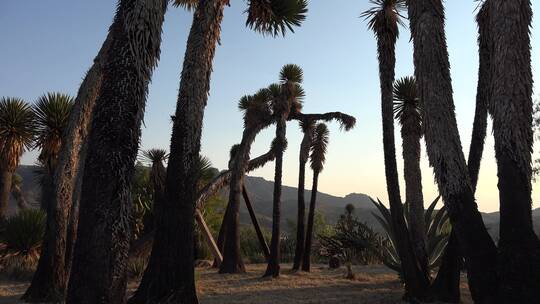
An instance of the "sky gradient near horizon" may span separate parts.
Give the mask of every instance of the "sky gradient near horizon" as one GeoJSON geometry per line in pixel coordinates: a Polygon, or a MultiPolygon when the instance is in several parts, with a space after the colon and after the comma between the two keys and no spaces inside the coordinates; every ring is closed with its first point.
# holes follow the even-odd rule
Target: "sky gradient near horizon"
{"type": "MultiPolygon", "coordinates": [[[[246,1],[233,0],[225,10],[221,39],[214,62],[210,95],[205,114],[202,144],[202,153],[210,158],[216,168],[226,169],[230,147],[241,140],[243,117],[236,107],[239,98],[277,81],[280,68],[286,63],[296,63],[304,69],[305,113],[340,111],[348,113],[357,117],[356,129],[343,133],[335,123],[330,123],[330,142],[325,168],[320,176],[319,191],[340,196],[355,192],[387,200],[384,172],[378,69],[375,38],[359,15],[371,6],[368,0],[310,1],[308,16],[302,27],[282,38],[264,37],[244,27],[246,1]]],[[[85,1],[80,0],[30,1],[5,0],[0,2],[0,37],[4,38],[0,52],[0,96],[16,96],[32,102],[45,92],[58,91],[75,95],[82,79],[105,38],[115,10],[115,1],[107,0],[85,1]]],[[[167,13],[163,30],[161,58],[150,85],[141,144],[142,149],[158,147],[168,149],[171,126],[169,116],[174,112],[184,51],[192,19],[191,13],[171,7],[167,13]]],[[[447,22],[446,27],[457,119],[464,152],[468,153],[475,103],[478,64],[477,45],[477,30],[474,17],[478,3],[471,0],[445,1],[447,22]]],[[[488,212],[498,211],[497,174],[490,123],[477,191],[477,199],[480,210],[488,212]]],[[[284,185],[297,186],[298,152],[302,135],[297,124],[289,122],[287,131],[289,143],[284,162],[284,185]]],[[[396,50],[396,78],[413,74],[412,47],[408,30],[402,27],[396,50]]],[[[423,144],[422,167],[425,202],[429,202],[436,197],[436,189],[423,144]]],[[[267,151],[275,129],[269,128],[261,133],[254,144],[251,155],[255,157],[267,151]]],[[[533,65],[534,79],[539,80],[540,72],[535,68],[540,62],[540,39],[537,34],[538,23],[534,18],[532,31],[533,65]]],[[[273,163],[250,174],[273,180],[273,163]]],[[[396,125],[396,138],[398,166],[402,176],[401,143],[398,123],[396,125]]],[[[534,208],[540,207],[540,187],[535,183],[533,196],[534,208]]],[[[22,164],[33,164],[36,152],[24,153],[22,164]]],[[[532,1],[534,13],[540,11],[540,1],[532,1]]],[[[307,188],[311,188],[311,172],[306,176],[307,188]]]]}

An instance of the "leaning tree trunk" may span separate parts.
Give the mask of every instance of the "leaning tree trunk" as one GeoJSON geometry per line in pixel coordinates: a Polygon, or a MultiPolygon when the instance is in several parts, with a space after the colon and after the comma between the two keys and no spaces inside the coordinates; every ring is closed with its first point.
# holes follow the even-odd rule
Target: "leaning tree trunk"
{"type": "Polygon", "coordinates": [[[249,155],[253,141],[260,130],[258,127],[253,128],[247,127],[243,133],[242,140],[234,157],[231,173],[228,208],[230,212],[224,219],[226,227],[223,251],[223,262],[220,266],[219,273],[241,273],[245,272],[245,267],[241,255],[240,241],[239,214],[243,183],[249,160],[249,155]]]}
{"type": "MultiPolygon", "coordinates": [[[[281,215],[282,175],[283,161],[283,155],[287,144],[286,135],[286,117],[288,116],[288,112],[286,113],[282,113],[276,124],[276,145],[279,149],[276,153],[273,201],[272,228],[272,232],[270,248],[270,256],[264,276],[278,277],[280,273],[280,245],[281,231],[280,227],[281,215]]],[[[285,102],[284,100],[280,102],[285,102]]]]}
{"type": "Polygon", "coordinates": [[[300,146],[299,167],[298,194],[298,203],[297,226],[296,242],[294,260],[292,270],[299,270],[303,260],[305,243],[305,177],[306,165],[308,160],[312,137],[310,133],[312,131],[306,131],[300,146]]]}
{"type": "Polygon", "coordinates": [[[111,42],[115,33],[112,27],[100,51],[94,60],[94,63],[87,73],[80,87],[71,113],[66,131],[63,137],[62,147],[53,180],[54,189],[52,195],[52,199],[49,203],[51,207],[46,232],[47,236],[42,245],[42,254],[31,284],[23,297],[25,301],[42,302],[55,300],[58,295],[65,296],[70,270],[72,251],[76,234],[76,228],[78,220],[78,193],[81,186],[85,154],[85,144],[95,103],[101,88],[103,72],[102,68],[111,42]]]}
{"type": "Polygon", "coordinates": [[[270,251],[267,243],[261,228],[258,221],[255,213],[250,199],[246,188],[244,183],[242,190],[242,195],[243,197],[250,216],[260,245],[266,260],[268,261],[268,260],[270,256],[270,251]]]}
{"type": "Polygon", "coordinates": [[[386,181],[391,214],[392,224],[396,238],[396,246],[400,258],[405,285],[405,297],[414,299],[423,297],[429,284],[429,279],[419,266],[418,266],[403,214],[403,208],[400,195],[398,175],[395,150],[393,106],[393,89],[395,61],[395,51],[396,33],[388,29],[378,33],[377,38],[381,95],[383,138],[385,169],[386,181]]]}
{"type": "Polygon", "coordinates": [[[493,117],[493,127],[495,142],[495,149],[498,168],[500,208],[500,232],[498,270],[500,277],[499,288],[501,301],[505,303],[532,303],[538,301],[538,290],[540,290],[540,242],[534,231],[532,222],[531,179],[532,174],[531,157],[533,142],[532,117],[533,107],[532,96],[533,83],[531,67],[530,29],[532,18],[532,8],[529,0],[519,0],[511,1],[491,0],[491,24],[493,45],[492,65],[493,81],[491,95],[490,111],[493,117]]]}
{"type": "MultiPolygon", "coordinates": [[[[479,61],[478,83],[477,87],[476,106],[472,133],[467,165],[473,191],[475,193],[477,185],[486,134],[487,124],[487,106],[489,102],[489,95],[491,79],[490,62],[491,47],[489,25],[489,12],[488,5],[490,0],[486,0],[483,4],[477,15],[476,19],[478,27],[479,61]]],[[[450,238],[442,258],[441,266],[433,283],[430,289],[433,299],[446,302],[456,303],[460,303],[460,277],[462,261],[462,256],[460,252],[455,231],[452,230],[450,238]]]]}
{"type": "Polygon", "coordinates": [[[421,102],[423,103],[426,146],[430,163],[433,168],[439,189],[449,213],[452,226],[456,233],[461,250],[466,260],[471,292],[476,303],[497,303],[497,298],[493,288],[497,285],[497,277],[495,269],[496,259],[496,248],[488,233],[476,204],[460,140],[455,117],[446,41],[444,30],[444,10],[442,2],[427,0],[408,0],[408,9],[413,40],[415,72],[421,102]]]}
{"type": "Polygon", "coordinates": [[[157,63],[161,39],[161,30],[168,1],[129,0],[120,0],[112,31],[119,31],[118,39],[113,40],[108,51],[107,59],[103,67],[103,84],[96,102],[92,125],[88,139],[88,148],[81,194],[80,211],[77,240],[73,256],[72,272],[69,280],[67,298],[67,303],[124,303],[127,284],[126,266],[131,234],[130,230],[132,202],[130,194],[132,177],[138,149],[147,92],[153,69],[157,63]]]}
{"type": "Polygon", "coordinates": [[[219,39],[224,7],[229,1],[201,0],[197,6],[187,43],[171,140],[170,156],[168,164],[165,200],[163,205],[164,211],[161,222],[156,229],[156,234],[149,263],[139,287],[129,303],[152,303],[166,301],[173,303],[198,303],[195,286],[193,247],[194,208],[197,197],[196,163],[199,155],[203,117],[210,87],[210,78],[216,45],[219,39]]]}
{"type": "Polygon", "coordinates": [[[11,191],[13,178],[14,173],[10,171],[0,168],[0,221],[4,220],[7,216],[8,207],[9,203],[9,199],[11,191]]]}
{"type": "Polygon", "coordinates": [[[319,172],[315,171],[313,174],[313,183],[311,193],[311,197],[309,210],[307,223],[306,238],[305,242],[304,255],[302,261],[302,271],[310,272],[311,260],[311,251],[313,235],[314,223],[316,204],[316,200],[318,188],[318,182],[319,172]]]}
{"type": "Polygon", "coordinates": [[[420,162],[420,157],[421,147],[420,142],[422,133],[420,120],[416,113],[403,113],[402,127],[401,131],[402,139],[404,167],[404,175],[406,190],[406,201],[409,209],[408,216],[409,231],[414,252],[421,270],[427,278],[430,276],[429,271],[429,264],[427,251],[426,228],[424,212],[424,202],[423,198],[420,162]]]}

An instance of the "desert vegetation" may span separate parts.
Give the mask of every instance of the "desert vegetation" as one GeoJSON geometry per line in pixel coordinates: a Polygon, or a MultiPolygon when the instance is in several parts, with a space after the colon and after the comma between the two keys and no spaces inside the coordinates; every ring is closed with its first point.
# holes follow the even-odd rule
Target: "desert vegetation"
{"type": "MultiPolygon", "coordinates": [[[[209,95],[214,58],[221,41],[224,8],[242,4],[226,0],[120,0],[107,36],[74,97],[60,92],[47,92],[32,102],[9,96],[0,97],[0,298],[33,303],[283,303],[302,300],[317,303],[456,303],[538,303],[540,286],[540,240],[533,227],[532,215],[533,151],[534,131],[539,127],[538,106],[533,110],[533,82],[531,62],[531,1],[479,0],[477,9],[479,71],[470,149],[466,160],[458,130],[445,32],[445,2],[438,0],[366,0],[372,7],[360,15],[376,44],[379,82],[383,154],[388,202],[369,197],[372,222],[366,222],[354,204],[345,204],[336,220],[327,219],[321,207],[320,178],[332,163],[327,160],[335,137],[353,137],[347,132],[359,127],[352,112],[337,111],[339,100],[328,104],[324,112],[308,112],[309,96],[303,82],[308,75],[300,65],[291,62],[275,68],[274,80],[255,91],[238,92],[236,106],[242,114],[243,129],[238,130],[239,143],[221,150],[229,160],[227,168],[219,171],[201,151],[203,120],[209,95]],[[150,82],[160,57],[165,15],[168,9],[187,10],[193,15],[179,80],[175,112],[170,114],[170,146],[142,150],[140,141],[150,82]],[[500,228],[494,241],[477,206],[475,197],[488,123],[492,118],[499,198],[500,228]],[[297,157],[298,173],[293,217],[285,213],[284,157],[289,152],[290,126],[299,126],[302,136],[297,157]],[[248,173],[271,164],[274,176],[268,200],[269,218],[263,218],[258,197],[252,195],[248,173]],[[34,175],[41,188],[38,203],[27,202],[22,185],[27,181],[17,174],[23,153],[33,150],[37,155],[34,175]],[[402,27],[410,28],[414,74],[396,79],[396,47],[402,27]],[[273,134],[265,154],[252,156],[253,145],[268,128],[273,134]],[[433,174],[439,196],[425,198],[421,176],[433,174]],[[433,171],[421,172],[422,140],[433,171]],[[402,156],[396,154],[396,133],[401,135],[402,156]],[[17,202],[13,214],[8,213],[10,196],[17,202]],[[332,123],[338,123],[341,132],[329,132],[332,123]],[[404,165],[400,173],[397,157],[404,165]]],[[[307,0],[246,0],[246,27],[270,39],[293,35],[309,16],[307,0]]]]}

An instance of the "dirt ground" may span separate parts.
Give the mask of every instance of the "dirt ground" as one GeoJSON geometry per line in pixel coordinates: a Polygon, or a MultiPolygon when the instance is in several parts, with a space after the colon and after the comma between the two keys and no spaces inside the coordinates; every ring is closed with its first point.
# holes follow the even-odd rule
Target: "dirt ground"
{"type": "MultiPolygon", "coordinates": [[[[247,273],[239,275],[223,275],[217,274],[215,269],[198,269],[197,274],[199,296],[201,304],[288,304],[297,303],[302,304],[313,303],[336,304],[401,303],[402,288],[396,275],[383,266],[355,266],[354,271],[356,276],[355,280],[344,279],[345,269],[331,270],[321,265],[315,265],[311,273],[293,273],[289,271],[291,265],[282,265],[282,276],[278,279],[272,279],[260,278],[266,267],[262,264],[256,264],[247,266],[247,273]]],[[[22,303],[17,301],[28,286],[28,282],[5,281],[0,281],[0,304],[22,303]]],[[[466,284],[462,283],[462,303],[472,303],[466,284]]],[[[128,287],[131,293],[136,287],[138,282],[131,282],[128,287]]]]}

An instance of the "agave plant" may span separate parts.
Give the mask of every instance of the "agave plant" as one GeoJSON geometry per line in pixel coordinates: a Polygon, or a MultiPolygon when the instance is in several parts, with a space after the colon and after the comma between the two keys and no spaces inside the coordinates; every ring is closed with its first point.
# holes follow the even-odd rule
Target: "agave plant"
{"type": "Polygon", "coordinates": [[[42,211],[37,209],[25,209],[27,210],[22,210],[16,215],[5,220],[4,226],[0,238],[1,242],[4,243],[5,247],[2,254],[4,257],[17,255],[28,256],[37,258],[41,244],[45,231],[46,214],[42,211]]]}
{"type": "MultiPolygon", "coordinates": [[[[434,210],[440,198],[440,195],[429,206],[424,215],[426,224],[427,250],[429,262],[429,268],[432,269],[439,266],[443,252],[448,242],[449,232],[449,217],[445,206],[438,210],[434,210]]],[[[385,231],[387,236],[387,246],[383,246],[380,253],[384,264],[391,269],[401,274],[401,262],[396,247],[396,237],[391,220],[390,210],[379,200],[370,199],[372,203],[376,206],[380,214],[373,212],[371,213],[381,225],[385,231]]],[[[408,209],[405,205],[404,212],[404,217],[407,218],[408,209]]]]}

